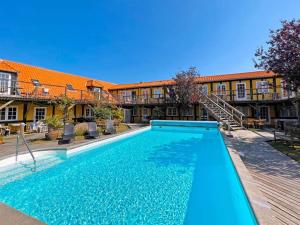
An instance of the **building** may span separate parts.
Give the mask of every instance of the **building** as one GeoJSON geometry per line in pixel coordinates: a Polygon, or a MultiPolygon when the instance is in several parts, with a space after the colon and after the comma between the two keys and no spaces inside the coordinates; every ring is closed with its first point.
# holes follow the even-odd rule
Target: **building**
{"type": "MultiPolygon", "coordinates": [[[[219,101],[223,100],[233,106],[245,115],[244,119],[249,118],[258,118],[265,119],[267,124],[274,126],[283,122],[297,120],[295,107],[292,105],[291,100],[295,94],[286,89],[286,84],[282,77],[271,72],[265,71],[257,71],[253,72],[232,74],[208,76],[199,77],[197,80],[202,93],[208,96],[217,96],[219,101]]],[[[128,117],[131,122],[144,122],[150,119],[162,119],[175,120],[180,119],[191,120],[216,119],[210,116],[209,109],[203,104],[196,104],[188,110],[184,112],[180,112],[178,106],[171,101],[169,93],[175,84],[172,80],[162,80],[164,81],[147,82],[143,82],[132,84],[125,84],[115,85],[109,88],[109,92],[117,99],[120,105],[128,110],[128,117]]]]}
{"type": "Polygon", "coordinates": [[[92,111],[90,107],[94,100],[115,84],[74,75],[55,71],[5,60],[0,60],[0,124],[10,125],[12,128],[19,123],[23,122],[27,124],[31,122],[39,121],[51,116],[57,115],[62,116],[64,112],[55,104],[51,104],[51,101],[59,99],[65,95],[75,100],[74,103],[69,109],[70,119],[77,120],[84,118],[92,117],[92,111]]]}
{"type": "Polygon", "coordinates": [[[238,122],[238,117],[243,116],[243,121],[247,118],[264,118],[269,125],[276,125],[285,121],[297,120],[295,108],[291,100],[295,95],[286,89],[286,84],[282,77],[271,72],[264,71],[199,77],[197,81],[204,97],[198,104],[194,104],[190,109],[183,111],[179,110],[178,106],[171,97],[171,93],[174,87],[174,80],[168,80],[127,84],[114,84],[107,82],[55,71],[5,60],[0,60],[0,124],[13,126],[14,124],[36,122],[50,116],[58,115],[63,116],[63,112],[53,101],[67,96],[74,99],[74,104],[68,108],[70,119],[74,121],[83,121],[94,117],[91,107],[97,100],[105,95],[113,97],[113,101],[125,109],[125,118],[127,122],[147,122],[151,119],[168,119],[172,120],[179,119],[192,120],[221,119],[231,116],[238,122]],[[222,111],[218,114],[214,110],[215,106],[222,111]]]}

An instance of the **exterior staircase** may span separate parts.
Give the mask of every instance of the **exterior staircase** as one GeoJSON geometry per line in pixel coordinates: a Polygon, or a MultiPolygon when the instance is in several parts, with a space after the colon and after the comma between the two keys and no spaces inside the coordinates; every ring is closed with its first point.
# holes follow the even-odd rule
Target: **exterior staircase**
{"type": "Polygon", "coordinates": [[[202,104],[206,109],[210,115],[214,117],[217,121],[225,123],[232,130],[241,129],[245,128],[243,126],[243,122],[245,118],[246,118],[244,114],[231,105],[221,98],[214,94],[207,95],[202,93],[200,95],[200,104],[202,104]]]}

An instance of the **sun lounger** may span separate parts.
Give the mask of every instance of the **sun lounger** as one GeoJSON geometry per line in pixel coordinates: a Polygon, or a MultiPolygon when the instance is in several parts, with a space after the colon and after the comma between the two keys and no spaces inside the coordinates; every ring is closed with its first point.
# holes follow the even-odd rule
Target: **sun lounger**
{"type": "Polygon", "coordinates": [[[104,132],[106,134],[114,134],[116,133],[116,129],[113,124],[113,120],[107,120],[106,122],[106,126],[104,132]]]}
{"type": "Polygon", "coordinates": [[[85,138],[98,138],[99,136],[99,132],[97,130],[97,124],[94,122],[90,122],[86,123],[88,124],[88,130],[86,136],[85,134],[85,138]]]}
{"type": "Polygon", "coordinates": [[[60,141],[58,142],[61,143],[70,143],[73,138],[74,140],[75,135],[74,130],[74,125],[72,124],[66,124],[64,128],[64,132],[60,141]]]}

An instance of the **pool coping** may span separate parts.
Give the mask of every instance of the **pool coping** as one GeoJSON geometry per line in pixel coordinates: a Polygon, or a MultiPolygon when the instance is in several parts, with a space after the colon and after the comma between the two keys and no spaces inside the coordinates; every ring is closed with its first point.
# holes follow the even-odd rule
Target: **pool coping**
{"type": "Polygon", "coordinates": [[[275,225],[280,224],[276,219],[266,198],[258,188],[257,183],[251,175],[249,171],[246,167],[239,154],[238,151],[233,148],[229,139],[233,137],[228,137],[226,133],[222,129],[221,133],[223,137],[224,141],[229,153],[242,185],[249,203],[257,220],[258,224],[263,225],[275,225]]]}

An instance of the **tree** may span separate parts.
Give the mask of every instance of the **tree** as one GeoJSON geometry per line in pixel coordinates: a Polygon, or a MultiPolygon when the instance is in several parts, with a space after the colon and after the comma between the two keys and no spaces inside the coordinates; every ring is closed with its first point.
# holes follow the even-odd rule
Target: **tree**
{"type": "MultiPolygon", "coordinates": [[[[264,50],[262,47],[257,50],[255,54],[257,61],[255,61],[255,67],[266,70],[272,71],[283,76],[287,84],[287,90],[297,91],[300,86],[300,20],[294,20],[290,21],[282,21],[281,23],[282,27],[276,30],[270,30],[270,40],[266,42],[269,50],[264,50]]],[[[299,98],[294,100],[296,100],[298,118],[300,121],[300,105],[299,98]]]]}
{"type": "Polygon", "coordinates": [[[283,75],[286,80],[290,85],[293,90],[296,90],[296,87],[300,86],[300,20],[294,20],[290,21],[282,21],[282,27],[276,30],[270,30],[270,41],[266,42],[268,46],[268,50],[266,51],[261,47],[256,51],[255,55],[259,62],[255,62],[255,66],[266,70],[270,70],[278,74],[283,75]]]}
{"type": "Polygon", "coordinates": [[[175,93],[177,97],[177,102],[179,105],[179,109],[185,110],[192,106],[194,104],[199,102],[200,95],[198,86],[197,82],[197,78],[199,75],[195,67],[192,67],[188,69],[188,70],[177,73],[175,77],[173,79],[175,83],[175,93]]]}

